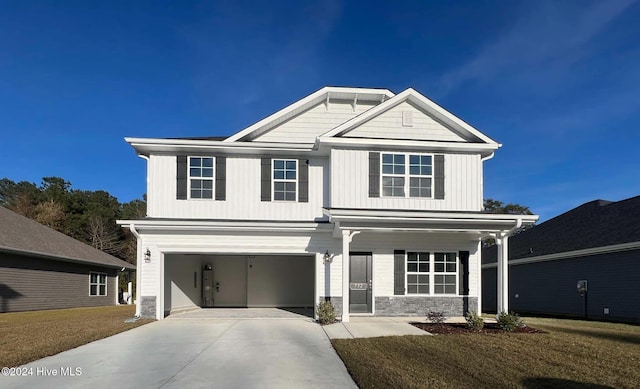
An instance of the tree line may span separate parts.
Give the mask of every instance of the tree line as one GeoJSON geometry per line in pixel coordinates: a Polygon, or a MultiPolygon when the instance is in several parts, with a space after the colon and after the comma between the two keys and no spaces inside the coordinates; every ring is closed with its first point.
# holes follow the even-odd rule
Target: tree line
{"type": "Polygon", "coordinates": [[[146,196],[126,203],[120,203],[117,198],[103,190],[93,191],[74,189],[69,181],[59,177],[44,177],[39,185],[25,181],[15,182],[7,178],[0,179],[0,205],[76,239],[133,264],[136,262],[136,239],[129,231],[116,225],[117,219],[138,219],[146,217],[146,196]]]}

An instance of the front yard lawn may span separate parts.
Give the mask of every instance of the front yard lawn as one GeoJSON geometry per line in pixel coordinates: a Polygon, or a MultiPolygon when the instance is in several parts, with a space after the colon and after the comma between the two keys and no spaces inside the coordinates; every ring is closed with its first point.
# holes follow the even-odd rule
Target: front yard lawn
{"type": "Polygon", "coordinates": [[[391,337],[351,339],[334,339],[332,343],[355,381],[362,388],[496,388],[500,387],[529,388],[639,388],[640,381],[640,326],[610,323],[530,318],[524,321],[529,325],[549,333],[466,334],[450,335],[391,337]]]}
{"type": "Polygon", "coordinates": [[[21,312],[0,314],[0,367],[14,367],[48,356],[100,339],[116,334],[147,323],[153,320],[142,320],[132,323],[124,323],[125,319],[133,317],[135,313],[135,306],[127,305],[123,306],[114,306],[21,312]]]}

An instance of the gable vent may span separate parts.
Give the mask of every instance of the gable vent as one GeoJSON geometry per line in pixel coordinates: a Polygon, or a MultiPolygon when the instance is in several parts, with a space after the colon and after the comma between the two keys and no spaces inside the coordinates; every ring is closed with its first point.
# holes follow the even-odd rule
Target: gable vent
{"type": "Polygon", "coordinates": [[[412,127],[414,122],[413,112],[411,111],[403,111],[402,114],[402,126],[407,127],[412,127]]]}

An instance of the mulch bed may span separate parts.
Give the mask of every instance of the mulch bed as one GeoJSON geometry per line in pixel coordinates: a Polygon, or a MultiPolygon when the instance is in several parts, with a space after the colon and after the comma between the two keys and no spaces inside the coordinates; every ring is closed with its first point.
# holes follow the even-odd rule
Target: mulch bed
{"type": "MultiPolygon", "coordinates": [[[[445,323],[441,324],[412,322],[411,325],[433,334],[443,334],[447,335],[466,334],[506,334],[507,332],[499,328],[498,323],[486,323],[482,330],[478,331],[469,329],[466,324],[458,323],[445,323]]],[[[547,333],[547,332],[526,326],[525,327],[517,327],[513,333],[547,333]]]]}

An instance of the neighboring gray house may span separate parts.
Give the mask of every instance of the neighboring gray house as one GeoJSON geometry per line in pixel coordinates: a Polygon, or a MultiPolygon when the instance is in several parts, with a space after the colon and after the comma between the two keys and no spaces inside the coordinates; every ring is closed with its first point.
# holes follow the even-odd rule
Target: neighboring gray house
{"type": "Polygon", "coordinates": [[[0,313],[8,312],[93,306],[115,305],[118,301],[118,272],[122,270],[134,270],[135,266],[27,218],[0,206],[0,313]]]}
{"type": "MultiPolygon", "coordinates": [[[[587,203],[510,238],[509,253],[509,296],[511,309],[519,313],[525,313],[577,317],[586,317],[590,319],[640,322],[640,196],[616,202],[598,200],[587,203]],[[582,294],[577,290],[580,281],[586,281],[586,293],[582,294]]],[[[485,311],[496,311],[496,245],[482,250],[482,261],[483,307],[485,311]]]]}

